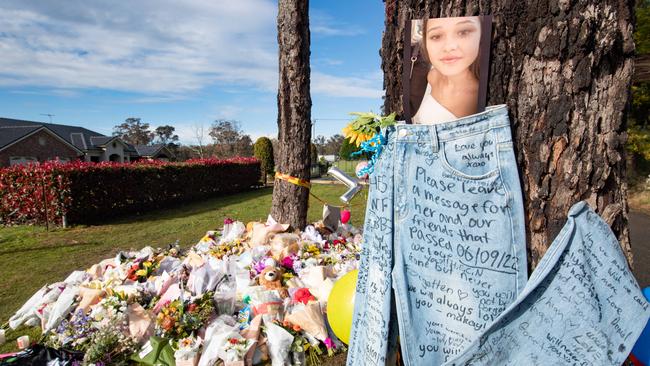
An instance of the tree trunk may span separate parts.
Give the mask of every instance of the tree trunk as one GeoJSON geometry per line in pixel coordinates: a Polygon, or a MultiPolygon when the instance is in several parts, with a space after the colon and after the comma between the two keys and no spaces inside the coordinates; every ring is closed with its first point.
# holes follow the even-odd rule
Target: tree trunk
{"type": "Polygon", "coordinates": [[[530,269],[535,267],[565,222],[568,209],[577,201],[586,200],[610,225],[617,236],[631,266],[632,258],[628,227],[627,185],[625,179],[626,110],[633,71],[633,1],[619,0],[597,1],[542,0],[534,2],[515,0],[408,0],[402,1],[386,0],[386,20],[381,53],[386,93],[384,112],[402,112],[402,65],[404,25],[407,19],[448,16],[494,15],[487,105],[507,104],[510,112],[518,163],[524,191],[530,269]]]}
{"type": "MultiPolygon", "coordinates": [[[[311,125],[310,70],[310,37],[308,13],[309,2],[305,0],[280,0],[278,17],[279,70],[278,107],[279,151],[276,170],[281,173],[309,180],[311,125]]],[[[293,228],[303,229],[306,225],[309,189],[276,178],[273,192],[272,217],[280,223],[289,223],[293,228]]]]}

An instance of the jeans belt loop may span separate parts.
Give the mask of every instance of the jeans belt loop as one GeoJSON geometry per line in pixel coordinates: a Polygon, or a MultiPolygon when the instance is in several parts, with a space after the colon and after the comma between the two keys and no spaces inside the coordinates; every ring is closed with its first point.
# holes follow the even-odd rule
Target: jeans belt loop
{"type": "Polygon", "coordinates": [[[431,139],[432,152],[437,153],[439,150],[439,144],[437,128],[435,125],[430,129],[431,139]]]}

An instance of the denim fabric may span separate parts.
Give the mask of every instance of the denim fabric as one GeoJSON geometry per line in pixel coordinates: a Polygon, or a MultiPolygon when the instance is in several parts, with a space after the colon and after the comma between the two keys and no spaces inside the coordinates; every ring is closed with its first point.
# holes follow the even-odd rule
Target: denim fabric
{"type": "Polygon", "coordinates": [[[392,363],[398,327],[404,363],[408,365],[439,365],[455,357],[472,343],[515,299],[523,289],[527,279],[523,203],[506,106],[497,106],[479,114],[437,125],[398,125],[386,131],[388,142],[377,162],[370,186],[350,345],[347,365],[371,365],[392,363]]]}
{"type": "Polygon", "coordinates": [[[645,326],[650,316],[650,307],[628,267],[619,244],[609,227],[585,202],[579,202],[571,208],[567,222],[533,273],[524,290],[513,304],[460,356],[447,365],[621,365],[645,326]]]}

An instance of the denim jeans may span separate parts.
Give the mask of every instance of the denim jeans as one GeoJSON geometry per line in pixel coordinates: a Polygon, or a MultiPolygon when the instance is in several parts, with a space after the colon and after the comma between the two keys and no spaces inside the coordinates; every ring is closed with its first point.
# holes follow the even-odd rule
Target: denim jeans
{"type": "Polygon", "coordinates": [[[398,328],[404,364],[409,365],[439,365],[457,356],[484,332],[513,301],[523,289],[527,278],[523,203],[506,106],[497,106],[479,114],[436,125],[397,125],[386,130],[387,142],[372,174],[364,230],[364,240],[359,271],[350,346],[347,365],[372,365],[392,363],[398,328]]]}
{"type": "Polygon", "coordinates": [[[538,265],[520,296],[464,353],[447,365],[621,365],[650,318],[650,307],[628,267],[619,243],[607,224],[584,202],[579,202],[571,208],[567,222],[538,265]]]}

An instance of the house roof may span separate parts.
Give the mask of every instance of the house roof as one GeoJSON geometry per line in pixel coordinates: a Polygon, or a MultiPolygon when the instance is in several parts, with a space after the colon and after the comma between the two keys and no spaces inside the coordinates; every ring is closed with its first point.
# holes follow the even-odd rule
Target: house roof
{"type": "Polygon", "coordinates": [[[158,154],[164,150],[164,152],[168,157],[172,157],[173,154],[170,152],[164,144],[157,144],[153,145],[135,145],[134,147],[139,156],[146,157],[154,157],[158,154]]]}
{"type": "MultiPolygon", "coordinates": [[[[20,135],[19,138],[29,133],[42,126],[45,127],[69,143],[81,150],[87,150],[93,148],[90,138],[96,136],[106,137],[101,134],[82,127],[56,124],[4,118],[0,118],[0,127],[3,135],[6,133],[13,136],[20,135]]],[[[9,141],[2,136],[0,138],[0,149],[16,139],[9,141]]]]}
{"type": "MultiPolygon", "coordinates": [[[[82,127],[31,121],[4,118],[0,118],[0,149],[23,137],[39,128],[44,127],[80,150],[86,151],[99,149],[117,137],[113,136],[106,136],[94,131],[82,127]]],[[[126,151],[131,152],[136,152],[135,148],[131,145],[122,141],[126,146],[126,151]]]]}
{"type": "Polygon", "coordinates": [[[26,135],[33,132],[42,126],[19,126],[7,127],[0,124],[0,148],[10,144],[15,141],[26,135]]]}

